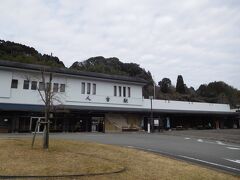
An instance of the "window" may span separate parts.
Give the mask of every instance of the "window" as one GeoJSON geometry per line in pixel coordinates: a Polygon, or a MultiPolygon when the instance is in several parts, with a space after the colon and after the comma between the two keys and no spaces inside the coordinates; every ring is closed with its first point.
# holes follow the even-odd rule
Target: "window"
{"type": "Polygon", "coordinates": [[[89,83],[87,83],[87,94],[90,94],[91,88],[91,84],[89,83]]]}
{"type": "Polygon", "coordinates": [[[128,88],[128,97],[132,96],[131,95],[131,90],[129,86],[128,88]]]}
{"type": "Polygon", "coordinates": [[[126,87],[123,87],[123,97],[126,97],[126,87]]]}
{"type": "Polygon", "coordinates": [[[59,84],[58,83],[54,83],[53,86],[53,92],[58,92],[59,84]]]}
{"type": "Polygon", "coordinates": [[[121,90],[122,90],[121,86],[119,86],[119,94],[120,98],[122,95],[121,94],[121,90]]]}
{"type": "Polygon", "coordinates": [[[60,92],[65,92],[65,84],[60,84],[60,92]]]}
{"type": "Polygon", "coordinates": [[[86,83],[82,82],[81,90],[81,94],[85,94],[85,84],[86,83]]]}
{"type": "Polygon", "coordinates": [[[93,84],[92,94],[95,95],[96,95],[96,84],[93,84]]]}
{"type": "Polygon", "coordinates": [[[39,82],[39,91],[44,91],[45,89],[45,84],[43,82],[39,82]]]}
{"type": "Polygon", "coordinates": [[[17,88],[18,86],[18,80],[14,79],[12,79],[11,88],[17,88]]]}
{"type": "Polygon", "coordinates": [[[114,96],[117,96],[117,86],[114,86],[114,96]]]}
{"type": "Polygon", "coordinates": [[[24,80],[23,89],[29,89],[29,81],[28,80],[24,80]]]}
{"type": "Polygon", "coordinates": [[[32,81],[31,84],[31,90],[37,90],[37,81],[32,81]]]}

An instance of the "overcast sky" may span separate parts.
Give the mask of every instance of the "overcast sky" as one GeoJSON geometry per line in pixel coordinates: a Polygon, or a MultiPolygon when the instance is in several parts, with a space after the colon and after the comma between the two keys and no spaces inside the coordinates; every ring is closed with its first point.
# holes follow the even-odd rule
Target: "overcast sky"
{"type": "Polygon", "coordinates": [[[240,0],[144,0],[53,0],[49,1],[45,0],[0,0],[0,39],[13,41],[33,47],[40,52],[49,54],[52,52],[54,56],[58,56],[62,60],[66,66],[70,66],[74,61],[81,61],[93,56],[118,57],[121,61],[138,63],[142,67],[151,72],[156,82],[160,80],[164,77],[169,77],[175,85],[178,74],[182,74],[187,86],[192,86],[196,88],[203,83],[222,80],[239,89],[240,89],[240,0]]]}

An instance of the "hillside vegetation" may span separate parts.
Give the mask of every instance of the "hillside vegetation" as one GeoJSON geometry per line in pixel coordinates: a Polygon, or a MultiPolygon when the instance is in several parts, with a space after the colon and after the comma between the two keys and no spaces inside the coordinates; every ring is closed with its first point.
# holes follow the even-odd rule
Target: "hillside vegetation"
{"type": "Polygon", "coordinates": [[[52,66],[59,67],[65,67],[62,61],[59,60],[58,57],[54,57],[46,54],[43,54],[43,55],[37,51],[32,47],[28,47],[28,46],[12,42],[8,41],[0,40],[0,59],[3,60],[15,61],[24,63],[37,64],[52,66]]]}
{"type": "Polygon", "coordinates": [[[196,90],[192,87],[188,88],[184,83],[184,92],[183,93],[177,92],[176,88],[172,85],[169,87],[167,92],[163,92],[161,88],[163,88],[161,86],[157,86],[157,98],[160,99],[179,100],[184,101],[199,102],[220,103],[230,104],[232,108],[236,108],[240,103],[240,91],[237,89],[229,85],[222,81],[214,81],[216,82],[211,82],[208,84],[204,84],[200,85],[198,89],[196,90]]]}
{"type": "MultiPolygon", "coordinates": [[[[183,78],[180,74],[177,78],[176,86],[172,84],[170,79],[166,77],[159,81],[155,88],[155,96],[157,99],[176,100],[198,102],[223,103],[230,104],[233,108],[240,104],[240,91],[237,89],[221,81],[210,82],[209,84],[204,84],[200,85],[198,89],[195,90],[193,87],[188,87],[184,82],[183,78]]],[[[125,63],[121,62],[118,58],[114,57],[109,58],[105,58],[101,56],[96,57],[92,57],[82,62],[75,61],[70,68],[79,71],[86,71],[110,74],[111,75],[123,75],[132,77],[136,77],[145,79],[148,83],[144,86],[143,90],[143,94],[146,99],[150,96],[153,96],[154,88],[153,84],[155,83],[150,72],[141,67],[135,63],[125,63]]],[[[15,61],[25,63],[38,64],[51,66],[58,67],[65,67],[64,63],[60,61],[58,57],[54,57],[49,55],[40,53],[32,47],[8,41],[0,40],[0,60],[6,60],[15,61]]]]}

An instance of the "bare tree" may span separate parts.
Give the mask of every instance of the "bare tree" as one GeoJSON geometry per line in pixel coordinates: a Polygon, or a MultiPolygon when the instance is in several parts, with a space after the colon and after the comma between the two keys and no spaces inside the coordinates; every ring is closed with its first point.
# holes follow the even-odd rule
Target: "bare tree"
{"type": "MultiPolygon", "coordinates": [[[[46,69],[41,69],[41,81],[37,89],[41,98],[44,104],[44,122],[41,122],[37,123],[36,128],[41,124],[45,125],[44,126],[43,135],[43,149],[48,149],[49,147],[49,135],[50,117],[50,112],[51,114],[54,110],[54,101],[60,102],[61,103],[57,96],[56,95],[56,91],[55,93],[53,89],[52,91],[52,83],[53,75],[51,72],[47,74],[45,70],[46,69]],[[48,77],[49,75],[49,79],[48,77]]],[[[32,145],[33,146],[35,139],[36,134],[36,130],[33,138],[32,145]]]]}
{"type": "Polygon", "coordinates": [[[52,87],[52,73],[49,74],[49,81],[46,83],[45,71],[41,71],[42,79],[43,86],[44,86],[43,90],[44,94],[43,95],[41,91],[38,87],[38,91],[41,97],[41,98],[45,105],[44,109],[45,117],[45,122],[43,122],[44,126],[43,135],[43,149],[48,149],[49,147],[49,125],[50,121],[49,120],[51,109],[51,105],[53,104],[52,100],[53,96],[53,92],[51,91],[52,87]]]}

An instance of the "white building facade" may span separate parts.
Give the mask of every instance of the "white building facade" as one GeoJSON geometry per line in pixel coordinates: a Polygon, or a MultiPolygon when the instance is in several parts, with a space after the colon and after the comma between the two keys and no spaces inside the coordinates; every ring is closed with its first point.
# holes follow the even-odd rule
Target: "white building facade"
{"type": "Polygon", "coordinates": [[[189,102],[144,99],[142,93],[142,89],[146,82],[145,80],[123,76],[108,75],[104,74],[87,72],[80,72],[67,69],[61,69],[42,66],[18,63],[6,61],[0,61],[0,132],[28,132],[33,130],[37,120],[43,118],[44,104],[41,95],[49,80],[50,74],[53,76],[51,87],[53,92],[53,103],[54,107],[51,128],[52,131],[68,131],[73,132],[80,131],[96,131],[105,132],[109,131],[146,130],[146,124],[150,122],[153,130],[158,130],[166,128],[207,128],[215,128],[224,127],[224,121],[230,122],[228,126],[233,126],[235,122],[239,128],[238,124],[234,119],[235,114],[230,110],[230,106],[226,104],[217,104],[189,102]],[[43,80],[44,75],[45,84],[43,80]]]}

